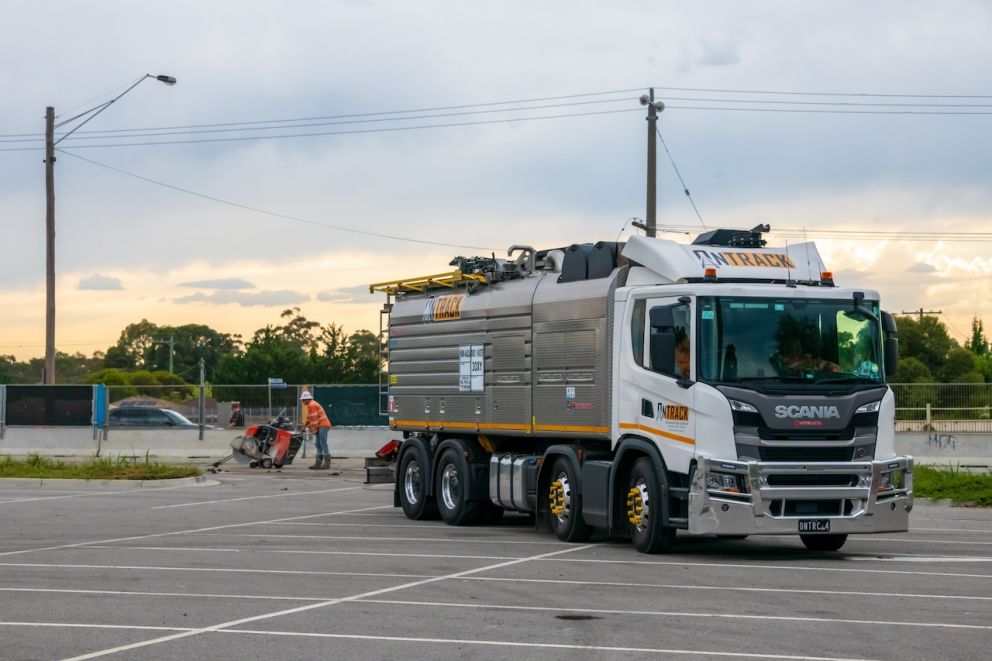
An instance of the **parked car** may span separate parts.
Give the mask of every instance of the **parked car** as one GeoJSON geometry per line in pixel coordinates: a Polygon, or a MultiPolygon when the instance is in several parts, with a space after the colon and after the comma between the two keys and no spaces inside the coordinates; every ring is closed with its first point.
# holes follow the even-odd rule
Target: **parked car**
{"type": "Polygon", "coordinates": [[[198,428],[198,424],[193,422],[178,412],[168,409],[146,406],[123,406],[109,410],[109,427],[172,428],[198,428]]]}

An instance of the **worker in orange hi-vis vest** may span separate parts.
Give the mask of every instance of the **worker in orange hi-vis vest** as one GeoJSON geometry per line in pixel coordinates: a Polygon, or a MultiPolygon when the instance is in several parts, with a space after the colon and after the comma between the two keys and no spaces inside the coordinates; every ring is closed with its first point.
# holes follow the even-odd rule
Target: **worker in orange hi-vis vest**
{"type": "Polygon", "coordinates": [[[328,435],[331,423],[322,406],[313,399],[313,395],[308,391],[304,391],[300,397],[306,413],[306,427],[312,432],[316,434],[316,452],[315,463],[308,468],[312,469],[330,469],[330,457],[328,445],[328,435]]]}

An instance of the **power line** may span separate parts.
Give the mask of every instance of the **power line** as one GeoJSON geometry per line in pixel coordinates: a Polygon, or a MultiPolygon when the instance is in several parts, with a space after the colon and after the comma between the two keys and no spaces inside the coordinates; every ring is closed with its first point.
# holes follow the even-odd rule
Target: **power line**
{"type": "Polygon", "coordinates": [[[362,230],[336,225],[324,223],[258,208],[198,192],[147,177],[87,158],[63,149],[57,149],[57,151],[73,158],[150,183],[200,198],[260,214],[333,230],[373,237],[420,244],[459,248],[463,248],[493,252],[493,248],[441,242],[425,240],[383,233],[362,230]]]}
{"type": "Polygon", "coordinates": [[[655,89],[685,92],[725,93],[746,94],[757,94],[791,96],[831,96],[854,97],[887,98],[958,98],[965,99],[992,98],[992,95],[955,95],[904,93],[876,93],[854,92],[821,92],[799,91],[780,91],[737,89],[668,87],[654,85],[655,89]]]}
{"type": "MultiPolygon", "coordinates": [[[[781,227],[776,226],[771,234],[785,238],[805,238],[807,235],[826,239],[841,240],[861,240],[865,239],[884,240],[898,240],[912,242],[931,242],[935,241],[954,242],[992,242],[992,233],[984,232],[958,232],[948,231],[934,232],[855,230],[809,229],[781,227]]],[[[692,231],[697,227],[690,225],[666,225],[672,229],[692,231]]]]}
{"type": "MultiPolygon", "coordinates": [[[[73,149],[109,148],[159,145],[233,142],[295,138],[394,132],[403,131],[509,123],[614,114],[639,111],[639,108],[550,115],[530,117],[508,118],[467,122],[361,129],[341,131],[313,132],[279,135],[248,136],[227,138],[213,138],[182,140],[137,142],[88,145],[73,145],[73,149]]],[[[44,148],[28,147],[17,147],[15,148],[0,148],[0,152],[11,151],[34,151],[44,148]]]]}
{"type": "Polygon", "coordinates": [[[704,230],[708,229],[707,228],[685,182],[674,160],[660,131],[661,130],[655,129],[660,140],[674,170],[682,186],[684,192],[697,216],[698,219],[704,230]]]}
{"type": "MultiPolygon", "coordinates": [[[[169,130],[237,126],[253,124],[284,123],[307,121],[316,121],[401,114],[410,114],[494,106],[527,103],[531,103],[639,92],[640,88],[604,91],[575,94],[500,101],[399,110],[342,114],[296,118],[184,125],[80,132],[84,133],[104,133],[163,130],[169,130]]],[[[43,133],[21,133],[17,134],[0,134],[0,137],[22,137],[43,136],[43,133]]]]}

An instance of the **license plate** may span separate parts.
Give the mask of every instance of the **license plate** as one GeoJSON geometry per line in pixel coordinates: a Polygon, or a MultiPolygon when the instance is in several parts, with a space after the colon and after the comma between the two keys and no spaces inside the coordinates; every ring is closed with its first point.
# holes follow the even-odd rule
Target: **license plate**
{"type": "Polygon", "coordinates": [[[798,531],[801,533],[813,532],[826,533],[830,531],[830,519],[807,519],[798,521],[798,531]]]}

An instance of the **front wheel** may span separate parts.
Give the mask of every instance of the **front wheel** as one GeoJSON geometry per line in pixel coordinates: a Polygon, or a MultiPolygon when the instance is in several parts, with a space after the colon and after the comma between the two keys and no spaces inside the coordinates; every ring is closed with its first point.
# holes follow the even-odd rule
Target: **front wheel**
{"type": "Polygon", "coordinates": [[[467,499],[470,492],[470,468],[463,454],[454,448],[448,448],[441,455],[436,476],[437,481],[435,491],[439,513],[444,521],[450,525],[470,525],[476,523],[480,516],[479,502],[467,499]]]}
{"type": "Polygon", "coordinates": [[[634,462],[629,475],[626,508],[628,527],[634,547],[640,552],[649,554],[669,552],[673,546],[676,534],[675,528],[663,525],[663,499],[660,482],[652,462],[648,457],[641,457],[634,462]]]}
{"type": "Polygon", "coordinates": [[[827,535],[800,535],[801,540],[807,549],[813,551],[837,551],[845,544],[848,534],[829,534],[827,535]]]}
{"type": "Polygon", "coordinates": [[[414,446],[405,452],[399,466],[399,482],[398,487],[400,503],[405,514],[410,520],[423,520],[437,518],[438,511],[434,499],[426,494],[430,476],[430,468],[424,451],[420,447],[414,446]]]}
{"type": "Polygon", "coordinates": [[[551,473],[552,480],[549,486],[549,505],[551,526],[559,540],[567,542],[580,542],[588,540],[592,533],[592,527],[587,525],[582,517],[576,476],[569,460],[563,457],[558,457],[552,466],[551,473]]]}

